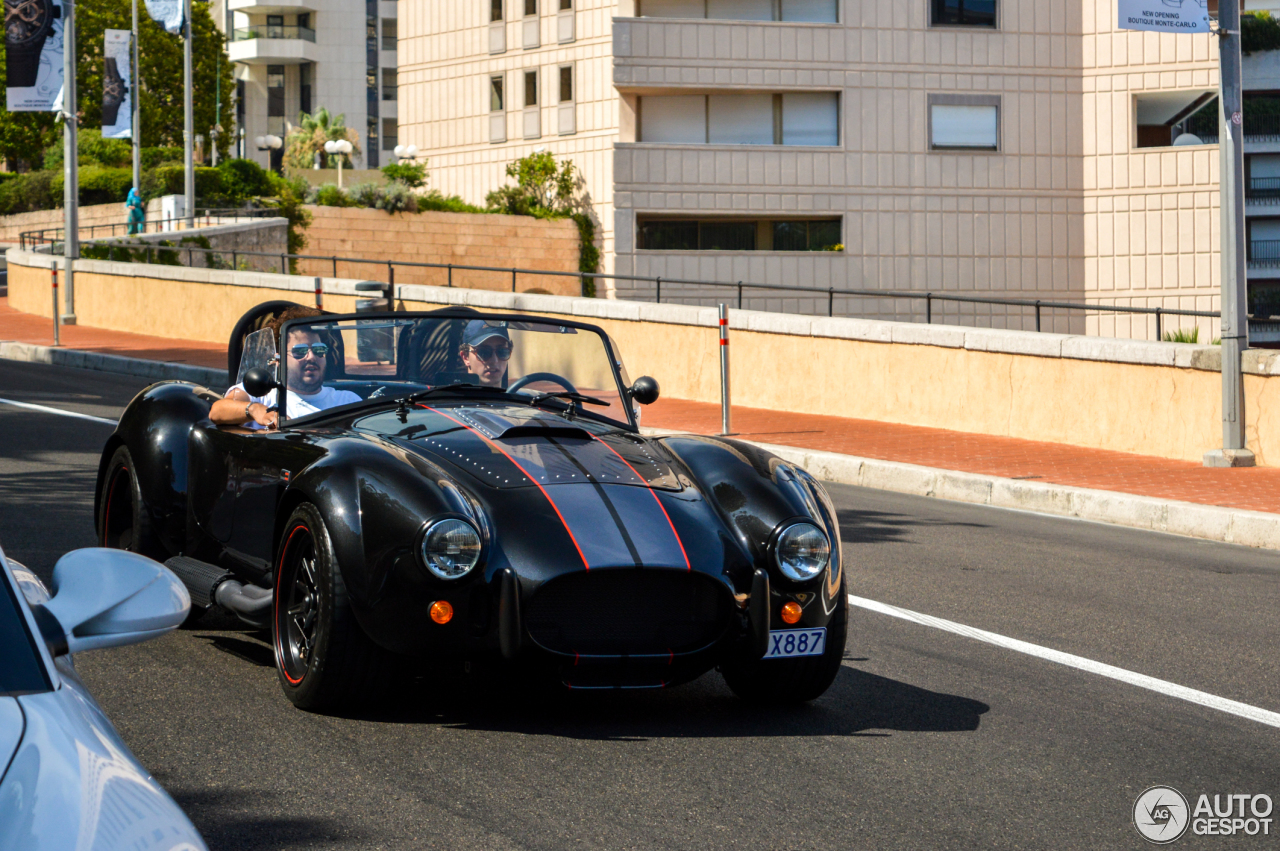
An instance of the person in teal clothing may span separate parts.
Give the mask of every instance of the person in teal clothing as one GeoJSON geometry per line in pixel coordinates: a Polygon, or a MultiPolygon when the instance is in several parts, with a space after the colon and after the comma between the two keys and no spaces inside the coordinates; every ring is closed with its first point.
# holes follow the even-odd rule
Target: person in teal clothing
{"type": "Polygon", "coordinates": [[[135,187],[131,188],[128,194],[126,202],[128,229],[128,235],[144,233],[145,213],[145,207],[135,187]]]}

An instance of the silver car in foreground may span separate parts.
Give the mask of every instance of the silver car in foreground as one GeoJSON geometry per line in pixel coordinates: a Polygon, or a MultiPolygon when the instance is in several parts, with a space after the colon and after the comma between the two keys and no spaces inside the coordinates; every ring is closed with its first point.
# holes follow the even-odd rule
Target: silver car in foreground
{"type": "Polygon", "coordinates": [[[191,603],[182,582],[155,561],[121,550],[85,549],[69,553],[58,561],[52,579],[53,596],[33,573],[0,553],[0,851],[105,851],[124,848],[145,851],[203,851],[207,848],[189,819],[130,752],[75,672],[71,653],[134,643],[163,635],[183,623],[191,603]]]}

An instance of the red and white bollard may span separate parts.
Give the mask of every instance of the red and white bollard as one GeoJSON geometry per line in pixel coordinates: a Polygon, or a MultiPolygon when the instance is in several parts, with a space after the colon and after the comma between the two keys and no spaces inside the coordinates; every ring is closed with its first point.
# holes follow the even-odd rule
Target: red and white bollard
{"type": "Polygon", "coordinates": [[[56,347],[60,346],[60,328],[59,317],[58,294],[57,267],[55,262],[51,267],[52,287],[52,299],[53,345],[56,347]]]}
{"type": "Polygon", "coordinates": [[[730,367],[729,360],[728,313],[727,304],[719,304],[719,332],[721,379],[722,434],[727,435],[731,433],[730,367]]]}
{"type": "Polygon", "coordinates": [[[315,308],[323,309],[323,302],[322,279],[319,277],[314,277],[315,308]]]}

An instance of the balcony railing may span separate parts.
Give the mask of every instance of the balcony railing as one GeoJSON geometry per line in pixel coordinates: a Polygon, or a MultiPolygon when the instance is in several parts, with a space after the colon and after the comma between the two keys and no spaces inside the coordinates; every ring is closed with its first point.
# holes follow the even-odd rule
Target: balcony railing
{"type": "Polygon", "coordinates": [[[1250,178],[1246,199],[1247,205],[1280,206],[1280,177],[1262,177],[1258,178],[1250,178]]]}
{"type": "Polygon", "coordinates": [[[1269,268],[1280,267],[1280,240],[1253,240],[1249,242],[1248,266],[1258,268],[1269,268]]]}
{"type": "Polygon", "coordinates": [[[288,25],[264,25],[242,28],[233,29],[233,41],[242,41],[256,39],[299,39],[315,43],[316,39],[315,30],[307,27],[288,25]]]}

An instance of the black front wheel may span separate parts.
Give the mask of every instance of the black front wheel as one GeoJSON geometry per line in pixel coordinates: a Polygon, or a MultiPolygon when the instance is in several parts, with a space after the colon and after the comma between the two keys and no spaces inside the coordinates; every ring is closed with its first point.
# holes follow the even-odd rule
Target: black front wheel
{"type": "Polygon", "coordinates": [[[293,512],[283,530],[274,594],[272,633],[278,677],[285,694],[296,707],[316,712],[354,706],[381,697],[392,673],[392,654],[372,642],[356,622],[345,585],[323,519],[314,505],[304,502],[293,512]]]}
{"type": "Polygon", "coordinates": [[[108,465],[98,505],[98,539],[102,547],[129,550],[163,562],[167,555],[154,532],[141,492],[133,460],[127,447],[122,445],[115,450],[108,465]]]}
{"type": "Polygon", "coordinates": [[[732,660],[722,665],[722,672],[727,684],[738,697],[755,703],[772,704],[796,704],[819,698],[829,688],[839,671],[846,643],[849,604],[842,580],[836,607],[828,624],[824,648],[821,655],[782,659],[732,660]]]}

